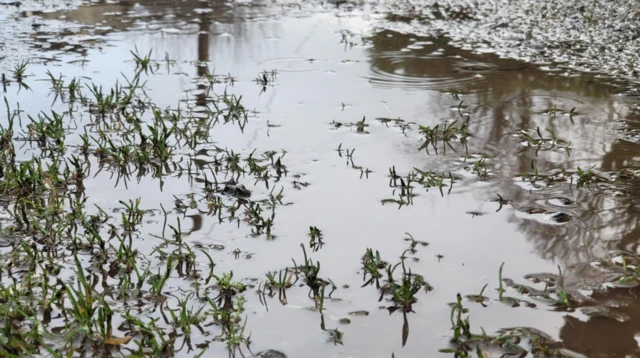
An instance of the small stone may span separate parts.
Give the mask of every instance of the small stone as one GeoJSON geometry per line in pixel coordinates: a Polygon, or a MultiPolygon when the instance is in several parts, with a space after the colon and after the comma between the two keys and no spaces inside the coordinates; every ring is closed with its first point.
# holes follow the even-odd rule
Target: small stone
{"type": "Polygon", "coordinates": [[[568,206],[573,204],[573,202],[571,199],[563,197],[555,197],[551,199],[554,200],[561,204],[561,205],[568,206]]]}
{"type": "Polygon", "coordinates": [[[550,216],[550,220],[551,220],[557,223],[565,223],[570,221],[571,219],[571,217],[567,214],[560,212],[556,213],[555,213],[550,216]]]}
{"type": "Polygon", "coordinates": [[[349,312],[349,315],[356,316],[368,316],[370,312],[362,310],[361,311],[357,311],[349,312]]]}
{"type": "Polygon", "coordinates": [[[529,208],[524,211],[528,214],[544,214],[548,211],[542,208],[529,208]]]}
{"type": "Polygon", "coordinates": [[[244,185],[241,184],[237,185],[235,183],[231,181],[227,183],[222,191],[223,194],[241,198],[246,198],[250,196],[252,191],[248,190],[244,185]]]}
{"type": "Polygon", "coordinates": [[[278,351],[272,350],[268,350],[263,352],[262,352],[256,357],[263,358],[287,358],[287,356],[283,353],[278,351]]]}

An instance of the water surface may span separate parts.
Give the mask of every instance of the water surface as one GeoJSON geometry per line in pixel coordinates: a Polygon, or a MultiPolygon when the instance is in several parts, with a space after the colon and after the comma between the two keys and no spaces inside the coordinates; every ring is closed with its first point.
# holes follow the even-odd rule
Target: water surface
{"type": "MultiPolygon", "coordinates": [[[[638,168],[637,117],[621,88],[604,83],[597,78],[552,65],[541,67],[457,49],[440,37],[423,37],[393,30],[395,25],[369,9],[350,6],[255,3],[123,1],[82,6],[69,11],[33,12],[25,54],[32,54],[25,81],[30,91],[11,83],[4,94],[10,104],[20,103],[24,127],[39,111],[68,111],[69,105],[55,100],[46,72],[110,88],[132,78],[136,67],[130,51],[151,52],[155,71],[143,75],[147,99],[161,110],[179,108],[197,118],[205,118],[216,96],[226,92],[240,97],[249,117],[245,126],[219,123],[210,128],[210,140],[197,150],[179,149],[174,155],[202,170],[191,178],[182,172],[117,179],[118,172],[89,155],[90,174],[83,184],[87,211],[95,212],[94,203],[118,219],[122,201],[141,197],[141,208],[150,210],[134,237],[136,249],[147,258],[152,272],[165,268],[161,206],[169,211],[168,223],[180,221],[183,242],[207,251],[214,261],[216,274],[227,272],[253,286],[246,291],[246,330],[251,333],[251,352],[275,349],[293,357],[435,356],[450,343],[450,303],[457,295],[477,294],[486,285],[487,307],[465,300],[474,331],[490,333],[508,327],[530,327],[545,332],[563,348],[592,357],[623,357],[637,354],[636,288],[603,288],[603,284],[618,281],[591,263],[612,258],[619,249],[631,257],[637,252],[637,178],[577,187],[577,182],[524,181],[521,173],[553,174],[591,169],[607,178],[620,170],[638,168]],[[209,211],[204,180],[216,148],[225,148],[243,156],[274,150],[287,166],[288,174],[266,185],[249,175],[239,177],[256,203],[283,188],[283,202],[274,209],[272,233],[257,234],[248,220],[223,220],[209,211]],[[368,247],[379,251],[385,260],[395,264],[409,246],[406,232],[429,246],[419,245],[406,261],[412,272],[422,274],[433,290],[421,290],[408,316],[409,338],[402,347],[403,314],[383,309],[389,304],[373,286],[363,287],[361,259],[368,247]],[[305,287],[288,288],[286,306],[273,297],[265,308],[256,291],[266,272],[284,269],[302,260],[301,242],[310,257],[322,263],[320,276],[333,282],[337,289],[325,303],[323,321],[305,287]],[[560,264],[568,291],[593,297],[581,305],[615,312],[607,317],[590,317],[577,307],[559,312],[549,302],[529,296],[519,284],[545,288],[524,278],[531,273],[556,273],[560,264]],[[397,198],[401,189],[390,187],[390,168],[403,177],[415,168],[445,175],[444,192],[414,184],[416,196],[405,206],[384,200],[397,198]],[[419,151],[424,140],[419,127],[441,126],[468,117],[470,135],[465,146],[457,140],[419,151]],[[503,276],[515,282],[505,294],[536,303],[536,307],[513,307],[498,300],[498,267],[505,261],[503,276]],[[322,229],[325,245],[315,253],[309,246],[309,225],[322,229]],[[331,344],[327,331],[337,328],[344,333],[343,345],[331,344]],[[273,82],[263,88],[254,79],[265,71],[276,74],[273,82]],[[487,171],[473,171],[477,161],[484,161],[487,171]],[[522,131],[542,144],[529,145],[522,131]],[[356,311],[368,311],[368,315],[349,315],[356,311]]],[[[175,355],[192,356],[207,346],[210,354],[225,354],[226,344],[215,340],[217,327],[204,325],[189,337],[199,349],[180,348],[184,336],[178,331],[175,355]]],[[[67,155],[77,153],[85,127],[92,134],[99,119],[81,106],[68,118],[67,155]]],[[[164,290],[168,310],[194,290],[194,279],[172,273],[164,290]]],[[[150,302],[142,302],[131,311],[143,320],[161,317],[150,302]]],[[[26,160],[41,152],[35,145],[16,145],[18,160],[26,160]]],[[[129,304],[110,295],[118,323],[129,304]]],[[[73,259],[66,258],[60,278],[69,281],[74,276],[73,259]]],[[[10,73],[20,54],[0,62],[0,72],[10,73]]],[[[96,286],[97,294],[118,282],[115,276],[96,286]]],[[[79,255],[85,269],[96,269],[90,255],[79,255]]],[[[207,272],[207,258],[198,251],[197,268],[207,272]]],[[[54,318],[43,330],[63,326],[60,315],[54,318]]],[[[136,337],[119,352],[137,351],[136,337]]],[[[196,308],[206,304],[193,297],[188,304],[196,308]]]]}

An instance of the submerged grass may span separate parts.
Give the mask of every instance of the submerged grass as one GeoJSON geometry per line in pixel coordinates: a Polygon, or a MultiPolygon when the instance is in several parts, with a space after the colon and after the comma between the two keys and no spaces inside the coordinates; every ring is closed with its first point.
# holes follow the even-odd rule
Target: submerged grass
{"type": "MultiPolygon", "coordinates": [[[[48,74],[55,100],[69,106],[69,111],[27,115],[28,121],[23,128],[20,107],[13,111],[5,97],[7,125],[0,127],[0,188],[3,198],[3,207],[10,216],[10,225],[3,225],[3,233],[13,238],[10,251],[0,254],[0,303],[0,356],[29,356],[47,352],[53,356],[93,356],[121,350],[133,356],[172,356],[183,350],[202,357],[209,344],[223,343],[230,355],[250,355],[244,293],[248,286],[234,279],[233,271],[217,273],[209,248],[201,247],[197,250],[185,241],[180,217],[173,226],[167,220],[169,213],[162,207],[164,222],[161,234],[149,234],[160,242],[151,252],[144,252],[139,243],[145,226],[157,210],[143,210],[140,198],[121,200],[115,216],[97,206],[89,207],[84,181],[104,171],[126,186],[132,175],[140,180],[149,174],[161,183],[169,176],[202,182],[203,190],[187,204],[177,197],[174,214],[200,208],[223,221],[247,225],[258,236],[274,238],[275,207],[283,205],[283,185],[278,191],[274,185],[289,174],[284,159],[286,152],[270,151],[241,155],[225,148],[211,147],[210,132],[215,125],[234,122],[244,129],[249,117],[240,98],[232,94],[213,95],[207,119],[195,118],[191,111],[179,108],[160,110],[145,94],[144,76],[153,74],[157,67],[150,54],[140,55],[137,50],[133,53],[136,70],[135,78],[109,88],[94,84],[84,86],[75,78],[65,85],[62,74],[56,78],[49,70],[48,74]],[[248,175],[271,190],[267,198],[253,198],[251,192],[237,182],[248,175]],[[18,160],[17,140],[31,146],[32,158],[18,160]],[[90,124],[79,130],[74,124],[80,113],[89,114],[90,124]],[[200,335],[207,331],[212,338],[191,343],[196,329],[200,335]],[[177,278],[190,283],[181,294],[175,292],[177,278]],[[206,165],[199,164],[196,158],[204,152],[213,154],[206,165]],[[78,138],[79,146],[69,144],[69,137],[78,138]],[[54,342],[48,332],[53,328],[58,339],[54,342]],[[127,303],[130,299],[137,302],[133,307],[127,303]]],[[[306,263],[300,272],[284,270],[279,279],[269,274],[269,288],[278,290],[290,287],[291,277],[302,273],[307,283],[319,292],[321,279],[314,277],[312,264],[306,263]]],[[[19,83],[26,78],[26,62],[15,69],[14,79],[19,83]]],[[[321,231],[316,228],[312,233],[317,246],[323,244],[321,231]]],[[[341,341],[341,333],[335,329],[336,342],[341,341]]],[[[3,84],[8,85],[10,80],[3,76],[3,84]]]]}
{"type": "Polygon", "coordinates": [[[273,86],[275,81],[277,77],[277,71],[275,70],[270,71],[264,70],[261,74],[256,77],[255,81],[261,88],[261,92],[259,93],[262,93],[266,91],[268,87],[273,86]]]}
{"type": "Polygon", "coordinates": [[[417,294],[422,290],[429,292],[434,288],[425,281],[423,276],[412,272],[405,262],[407,252],[415,253],[415,248],[419,242],[414,240],[412,236],[408,234],[415,246],[413,245],[401,255],[400,262],[395,264],[391,264],[383,260],[379,252],[369,248],[366,251],[361,260],[364,282],[363,287],[375,284],[376,289],[380,292],[379,301],[382,301],[386,296],[386,301],[390,303],[386,308],[390,314],[399,311],[403,313],[402,341],[402,345],[405,346],[409,335],[409,325],[407,314],[413,312],[413,305],[418,302],[417,294]],[[399,267],[401,271],[398,278],[396,274],[399,267]]]}
{"type": "MultiPolygon", "coordinates": [[[[126,355],[135,357],[185,355],[202,357],[223,346],[230,356],[253,356],[248,316],[255,307],[246,304],[254,294],[266,308],[276,294],[281,305],[289,305],[289,297],[304,285],[323,334],[335,345],[345,344],[345,333],[324,323],[339,299],[331,298],[339,287],[323,274],[327,269],[310,255],[324,255],[325,235],[317,226],[309,226],[308,241],[301,242],[302,260],[267,271],[262,279],[240,279],[230,270],[220,272],[212,251],[225,249],[223,244],[195,241],[183,223],[190,218],[196,228],[200,215],[217,219],[217,224],[233,224],[249,238],[276,240],[280,221],[276,219],[279,207],[286,206],[285,184],[300,190],[310,185],[290,170],[286,150],[254,150],[250,152],[219,146],[213,131],[228,123],[244,131],[255,112],[248,110],[242,96],[231,92],[214,93],[215,84],[233,85],[234,77],[200,74],[205,99],[197,112],[191,105],[161,108],[147,96],[145,76],[154,75],[160,66],[152,58],[152,50],[145,54],[131,50],[136,74],[110,87],[73,79],[69,83],[47,71],[52,95],[70,109],[29,115],[23,127],[20,106],[12,111],[5,97],[7,124],[0,128],[0,204],[9,216],[1,232],[10,239],[0,254],[0,355],[11,357],[48,354],[55,357],[126,355]],[[93,204],[86,190],[86,181],[102,173],[113,177],[116,185],[127,185],[134,178],[140,183],[174,184],[179,178],[189,182],[190,193],[174,196],[174,206],[144,209],[140,198],[119,200],[120,207],[104,209],[93,204]],[[17,156],[27,146],[31,157],[17,156]],[[153,250],[145,250],[144,242],[152,242],[153,250]],[[81,128],[78,124],[82,115],[88,118],[81,128]]],[[[407,236],[408,247],[394,263],[382,259],[380,252],[369,247],[360,259],[364,288],[373,285],[388,314],[403,313],[402,346],[408,342],[410,314],[418,310],[423,294],[433,289],[421,274],[412,271],[412,262],[419,262],[418,249],[429,244],[407,236]]],[[[432,127],[386,118],[377,118],[378,123],[399,127],[404,135],[417,128],[422,141],[417,150],[439,154],[464,149],[468,170],[483,182],[492,179],[491,158],[483,153],[469,156],[467,140],[473,137],[469,115],[464,113],[459,91],[452,93],[460,117],[432,127]]],[[[503,350],[504,354],[523,355],[518,336],[530,336],[532,352],[557,353],[554,343],[522,328],[491,336],[472,333],[468,309],[459,294],[451,306],[452,346],[441,351],[459,357],[485,357],[484,348],[503,350]]],[[[381,200],[383,204],[412,205],[421,191],[437,190],[443,198],[461,180],[450,172],[414,168],[401,173],[392,165],[388,170],[391,198],[381,200]]],[[[610,179],[590,168],[542,174],[532,161],[532,173],[523,173],[520,179],[534,183],[576,182],[577,188],[599,186],[633,174],[622,171],[610,179]]],[[[562,270],[558,267],[558,284],[538,297],[567,312],[580,304],[564,285],[562,270]]],[[[537,138],[525,129],[519,133],[529,148],[569,150],[571,144],[559,139],[551,129],[547,138],[537,129],[537,138]]],[[[349,167],[360,171],[361,180],[378,173],[354,163],[356,149],[343,147],[341,142],[336,151],[349,167]]],[[[357,134],[367,134],[377,124],[364,118],[352,123],[332,122],[334,129],[349,128],[357,134]]],[[[504,263],[499,267],[498,301],[515,306],[527,301],[506,296],[507,279],[502,276],[504,263]]],[[[27,61],[15,67],[12,79],[2,74],[1,83],[5,87],[14,82],[25,86],[27,61]]],[[[255,81],[263,92],[275,85],[276,70],[259,74],[255,81]]],[[[483,306],[491,302],[486,283],[478,294],[465,296],[483,306]]],[[[639,280],[640,274],[625,263],[623,281],[639,280]]],[[[244,247],[224,250],[236,258],[252,256],[244,247]]],[[[509,201],[498,195],[499,212],[509,201]]],[[[344,44],[353,46],[349,36],[343,35],[344,44]]],[[[167,67],[174,63],[166,57],[167,67]]]]}
{"type": "Polygon", "coordinates": [[[433,127],[418,125],[419,132],[423,137],[424,141],[418,149],[418,151],[425,150],[429,155],[429,148],[432,148],[438,155],[438,143],[442,142],[442,155],[446,155],[447,147],[456,152],[452,143],[459,143],[464,149],[467,154],[468,149],[467,144],[467,139],[472,136],[470,129],[470,116],[463,113],[462,108],[464,102],[459,98],[459,92],[454,92],[450,95],[458,102],[457,109],[460,119],[453,120],[441,125],[439,124],[433,127]]]}
{"type": "Polygon", "coordinates": [[[395,167],[389,168],[389,186],[393,189],[392,196],[397,195],[398,199],[390,198],[381,200],[382,204],[395,203],[400,208],[409,205],[413,205],[413,198],[419,195],[414,192],[415,188],[414,183],[423,187],[427,192],[433,188],[437,188],[441,195],[444,196],[444,188],[448,187],[447,194],[450,194],[454,183],[458,180],[450,173],[446,174],[444,173],[440,174],[430,171],[425,171],[415,168],[404,176],[398,174],[395,167]]]}

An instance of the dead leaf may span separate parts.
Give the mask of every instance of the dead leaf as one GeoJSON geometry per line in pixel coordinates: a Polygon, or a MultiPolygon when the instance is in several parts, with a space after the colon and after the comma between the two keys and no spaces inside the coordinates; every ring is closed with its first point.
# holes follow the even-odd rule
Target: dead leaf
{"type": "Polygon", "coordinates": [[[123,344],[127,344],[132,338],[132,336],[126,336],[122,338],[115,337],[111,336],[113,337],[110,337],[105,340],[105,344],[110,345],[118,346],[123,344]]]}

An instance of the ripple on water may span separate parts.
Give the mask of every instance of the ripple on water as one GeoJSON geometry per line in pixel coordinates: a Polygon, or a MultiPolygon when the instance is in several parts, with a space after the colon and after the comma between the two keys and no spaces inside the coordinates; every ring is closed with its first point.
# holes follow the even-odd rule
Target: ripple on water
{"type": "Polygon", "coordinates": [[[462,88],[472,82],[485,81],[484,77],[476,75],[495,69],[489,65],[457,59],[446,58],[442,53],[438,52],[425,55],[420,55],[412,52],[396,51],[388,51],[373,55],[371,62],[370,74],[367,78],[371,84],[387,88],[394,87],[413,89],[449,90],[456,88],[462,88]]]}
{"type": "Polygon", "coordinates": [[[263,61],[259,62],[260,65],[265,64],[269,64],[269,67],[274,69],[279,72],[311,72],[320,70],[316,64],[317,60],[311,58],[293,57],[289,57],[285,58],[278,58],[270,59],[263,61]]]}

